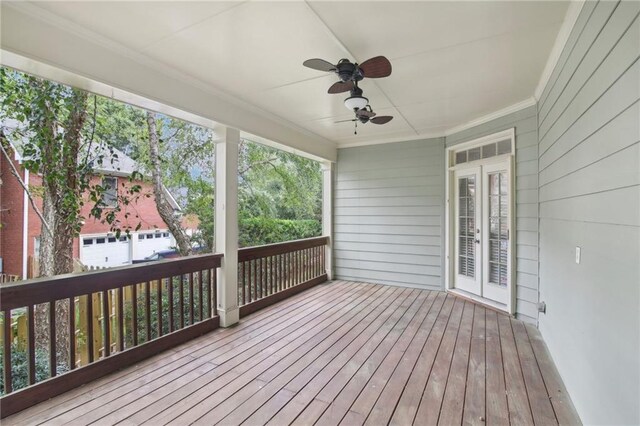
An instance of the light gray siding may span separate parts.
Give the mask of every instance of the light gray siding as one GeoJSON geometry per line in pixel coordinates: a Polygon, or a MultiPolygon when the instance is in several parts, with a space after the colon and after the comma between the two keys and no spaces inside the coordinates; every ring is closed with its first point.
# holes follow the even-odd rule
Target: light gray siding
{"type": "Polygon", "coordinates": [[[515,267],[516,317],[535,324],[537,320],[538,285],[538,144],[537,111],[535,105],[527,108],[455,134],[446,137],[446,146],[453,146],[457,144],[495,133],[506,129],[515,128],[516,140],[516,164],[515,168],[516,184],[516,263],[515,267]]]}
{"type": "Polygon", "coordinates": [[[334,201],[334,248],[335,272],[337,278],[378,283],[434,289],[443,289],[442,251],[444,203],[444,138],[340,149],[336,167],[334,201]]]}
{"type": "Polygon", "coordinates": [[[539,102],[540,290],[540,298],[547,303],[547,314],[540,315],[539,327],[584,424],[640,424],[640,98],[640,46],[639,1],[621,2],[586,2],[567,44],[539,102]],[[575,263],[575,247],[581,247],[581,263],[575,263]]]}

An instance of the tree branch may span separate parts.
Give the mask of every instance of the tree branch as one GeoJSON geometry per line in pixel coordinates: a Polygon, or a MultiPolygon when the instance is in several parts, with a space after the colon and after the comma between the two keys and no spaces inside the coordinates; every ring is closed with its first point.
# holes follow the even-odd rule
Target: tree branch
{"type": "Polygon", "coordinates": [[[35,212],[38,216],[42,222],[43,226],[47,231],[49,235],[53,235],[51,229],[40,211],[36,205],[34,200],[27,186],[20,176],[5,148],[5,143],[8,142],[4,134],[4,132],[0,131],[0,148],[7,161],[10,166],[12,174],[15,176],[19,183],[22,187],[27,195],[30,202],[35,212]]]}

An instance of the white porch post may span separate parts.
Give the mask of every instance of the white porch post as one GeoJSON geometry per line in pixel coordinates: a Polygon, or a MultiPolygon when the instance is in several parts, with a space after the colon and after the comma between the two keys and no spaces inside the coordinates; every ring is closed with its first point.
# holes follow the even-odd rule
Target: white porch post
{"type": "Polygon", "coordinates": [[[334,274],[333,269],[333,229],[332,225],[333,205],[332,201],[333,191],[333,163],[329,162],[322,163],[323,180],[322,213],[322,232],[323,236],[329,236],[329,243],[326,247],[325,252],[326,271],[329,280],[333,279],[334,274]]]}
{"type": "Polygon", "coordinates": [[[216,144],[215,161],[216,165],[215,198],[215,250],[224,254],[217,276],[217,301],[221,327],[227,327],[239,322],[239,311],[237,298],[238,290],[237,274],[238,264],[238,153],[240,137],[239,130],[231,128],[224,128],[215,130],[219,138],[216,144]]]}

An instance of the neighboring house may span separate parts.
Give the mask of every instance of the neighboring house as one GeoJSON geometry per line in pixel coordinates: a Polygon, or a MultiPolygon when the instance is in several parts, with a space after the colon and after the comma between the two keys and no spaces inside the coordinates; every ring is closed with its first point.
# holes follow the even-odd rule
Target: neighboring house
{"type": "MultiPolygon", "coordinates": [[[[90,217],[90,213],[93,203],[87,202],[81,210],[81,216],[86,218],[79,237],[74,239],[73,254],[83,265],[91,267],[112,267],[125,265],[175,246],[175,240],[157,211],[152,185],[147,182],[135,180],[130,183],[129,178],[134,171],[139,169],[135,161],[119,150],[113,149],[114,156],[106,155],[101,166],[97,167],[92,183],[97,184],[102,179],[102,185],[109,188],[104,196],[105,210],[116,207],[118,191],[123,191],[127,187],[137,184],[142,187],[141,193],[150,193],[151,197],[141,196],[136,202],[126,208],[131,217],[125,218],[125,209],[118,214],[118,219],[124,228],[127,224],[134,230],[140,221],[140,230],[131,233],[130,239],[123,234],[119,239],[110,231],[110,225],[90,217]]],[[[0,272],[29,278],[28,261],[30,257],[37,259],[41,229],[41,222],[16,178],[12,174],[7,159],[3,155],[0,159],[0,272]]],[[[14,149],[12,156],[13,163],[25,182],[34,187],[41,186],[41,177],[30,173],[22,168],[20,154],[14,149]]],[[[165,189],[167,198],[177,212],[181,210],[172,195],[165,189]]],[[[186,230],[190,235],[197,226],[193,220],[185,221],[185,225],[194,228],[186,230]]],[[[41,208],[42,200],[36,197],[36,204],[41,208]]]]}

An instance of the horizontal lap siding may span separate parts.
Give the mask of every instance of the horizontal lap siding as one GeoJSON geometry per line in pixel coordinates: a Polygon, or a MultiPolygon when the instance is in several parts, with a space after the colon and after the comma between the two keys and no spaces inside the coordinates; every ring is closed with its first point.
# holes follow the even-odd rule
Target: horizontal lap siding
{"type": "Polygon", "coordinates": [[[640,270],[637,263],[640,258],[640,65],[640,26],[639,21],[640,3],[633,1],[618,2],[586,2],[539,102],[540,290],[540,296],[547,304],[547,313],[540,316],[540,329],[584,424],[640,424],[640,322],[640,270]],[[581,264],[575,264],[575,249],[581,246],[581,264]]]}
{"type": "Polygon", "coordinates": [[[507,129],[515,127],[516,139],[516,164],[515,169],[516,185],[516,242],[515,286],[516,296],[516,317],[535,324],[537,320],[538,284],[538,146],[537,113],[535,105],[527,108],[455,134],[446,137],[446,146],[452,146],[507,129]]]}
{"type": "Polygon", "coordinates": [[[341,279],[432,289],[443,289],[443,265],[442,258],[444,199],[444,139],[435,139],[343,149],[339,150],[336,171],[334,197],[334,251],[336,276],[341,279]]]}

